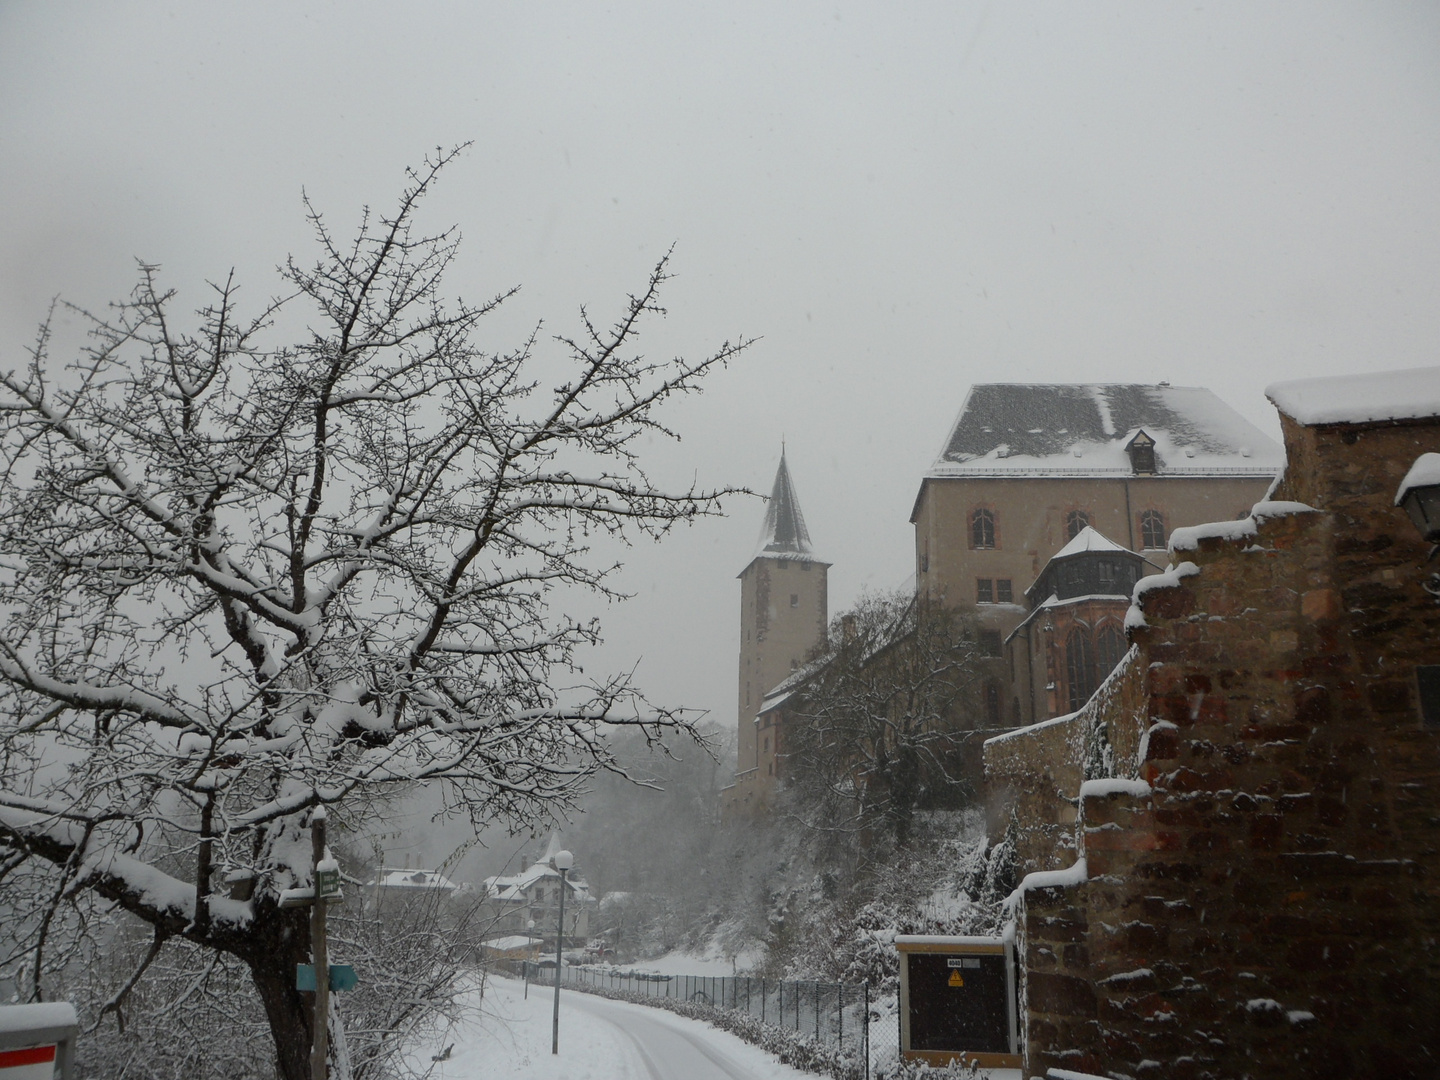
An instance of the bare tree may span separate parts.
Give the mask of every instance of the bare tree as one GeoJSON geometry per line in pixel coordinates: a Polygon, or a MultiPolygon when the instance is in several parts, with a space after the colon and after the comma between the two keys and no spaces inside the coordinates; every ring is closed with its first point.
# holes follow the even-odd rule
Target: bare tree
{"type": "Polygon", "coordinates": [[[559,813],[595,772],[612,767],[606,727],[689,728],[685,715],[649,707],[625,678],[583,683],[576,650],[597,640],[598,626],[551,612],[546,597],[563,586],[611,594],[611,563],[589,550],[590,536],[660,537],[675,525],[715,511],[725,490],[664,490],[647,479],[636,450],[644,436],[669,434],[657,411],[745,347],[728,343],[700,361],[647,359],[633,351],[642,320],[658,314],[665,259],[609,327],[582,315],[580,335],[558,339],[568,372],[548,391],[536,380],[536,335],[513,352],[486,353],[473,341],[477,325],[508,293],[477,306],[447,299],[440,290],[459,236],[417,232],[415,210],[454,150],[413,171],[393,216],[364,216],[353,241],[341,242],[307,201],[319,259],[282,267],[290,295],[243,319],[232,281],[218,287],[190,333],[149,265],[129,301],[90,321],[92,343],[67,364],[53,358],[47,322],[25,368],[0,376],[4,455],[0,485],[0,686],[0,876],[27,974],[22,996],[40,999],[53,963],[57,913],[88,895],[118,906],[152,926],[154,934],[229,954],[248,966],[274,1039],[281,1076],[301,1080],[310,1018],[295,984],[295,964],[309,959],[304,911],[278,906],[282,891],[310,884],[308,820],[323,805],[341,828],[366,814],[368,796],[427,780],[447,785],[452,806],[478,823],[559,813]],[[291,344],[268,343],[304,315],[309,327],[291,344]],[[225,896],[225,881],[249,882],[225,896]]]}
{"type": "Polygon", "coordinates": [[[855,608],[832,621],[827,642],[818,656],[797,675],[782,714],[783,775],[795,810],[817,827],[848,832],[882,826],[901,844],[907,842],[915,809],[952,803],[965,796],[965,779],[958,767],[966,734],[984,725],[980,719],[981,689],[992,664],[972,615],[905,593],[863,595],[855,608]]]}

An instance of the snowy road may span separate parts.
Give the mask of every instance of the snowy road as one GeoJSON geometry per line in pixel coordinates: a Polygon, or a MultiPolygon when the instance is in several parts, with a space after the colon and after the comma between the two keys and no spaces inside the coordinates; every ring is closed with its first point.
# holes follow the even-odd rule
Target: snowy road
{"type": "MultiPolygon", "coordinates": [[[[431,1080],[815,1080],[814,1076],[778,1063],[774,1058],[728,1033],[659,1009],[608,1000],[562,989],[560,1054],[550,1054],[552,988],[531,986],[528,1001],[523,995],[523,983],[509,979],[491,978],[478,1016],[455,1030],[444,1041],[454,1043],[448,1059],[435,1064],[431,1080]]],[[[442,1049],[437,1046],[418,1058],[422,1064],[442,1049]]]]}

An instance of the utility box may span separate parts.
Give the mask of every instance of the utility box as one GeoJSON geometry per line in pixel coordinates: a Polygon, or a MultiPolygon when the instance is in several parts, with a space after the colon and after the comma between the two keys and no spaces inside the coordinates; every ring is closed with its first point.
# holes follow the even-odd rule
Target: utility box
{"type": "Polygon", "coordinates": [[[0,1006],[0,1080],[69,1080],[74,1074],[75,1043],[78,1032],[78,1019],[73,1005],[66,1001],[5,1006],[0,1006]]]}
{"type": "Polygon", "coordinates": [[[1018,1053],[1014,945],[1000,938],[932,936],[897,936],[902,1057],[940,1067],[956,1061],[984,1068],[1021,1068],[1022,1060],[1018,1053]]]}

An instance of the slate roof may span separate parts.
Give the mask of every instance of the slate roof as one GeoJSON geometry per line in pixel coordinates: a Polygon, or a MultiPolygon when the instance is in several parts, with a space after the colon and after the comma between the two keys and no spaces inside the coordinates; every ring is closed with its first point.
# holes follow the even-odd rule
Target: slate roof
{"type": "Polygon", "coordinates": [[[783,450],[758,542],[753,557],[814,560],[813,547],[800,507],[783,450]]]}
{"type": "Polygon", "coordinates": [[[927,477],[968,476],[1089,476],[1130,475],[1133,471],[1125,447],[1141,429],[1154,439],[1158,475],[1274,476],[1284,465],[1283,448],[1205,388],[1139,384],[996,384],[973,385],[927,477]]]}

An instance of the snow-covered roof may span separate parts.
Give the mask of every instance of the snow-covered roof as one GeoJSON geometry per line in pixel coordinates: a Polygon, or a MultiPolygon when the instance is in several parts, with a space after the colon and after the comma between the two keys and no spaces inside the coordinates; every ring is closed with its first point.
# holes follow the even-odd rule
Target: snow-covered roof
{"type": "MultiPolygon", "coordinates": [[[[546,849],[539,859],[518,874],[490,876],[484,879],[487,897],[494,900],[518,902],[528,900],[528,890],[538,882],[547,878],[560,879],[560,873],[550,864],[554,857],[561,849],[561,842],[558,830],[552,830],[546,849]]],[[[589,884],[571,872],[565,879],[572,895],[581,900],[590,899],[589,884]]]]}
{"type": "Polygon", "coordinates": [[[1057,560],[1084,553],[1107,551],[1115,551],[1141,557],[1106,537],[1090,526],[1085,526],[1063,547],[1052,557],[1051,561],[1057,560]]]}
{"type": "Polygon", "coordinates": [[[814,560],[813,549],[783,451],[782,453],[754,557],[814,560]]]}
{"type": "Polygon", "coordinates": [[[973,385],[939,455],[926,477],[1001,476],[1097,476],[1134,474],[1126,446],[1142,430],[1155,440],[1157,475],[1273,476],[1284,465],[1284,449],[1205,388],[1139,384],[997,384],[973,385]]]}
{"type": "Polygon", "coordinates": [[[543,939],[524,935],[511,935],[487,940],[482,943],[482,947],[497,951],[509,951],[519,949],[535,947],[543,944],[543,939]]]}
{"type": "Polygon", "coordinates": [[[1431,486],[1440,484],[1440,453],[1423,453],[1416,459],[1397,490],[1394,502],[1399,506],[1404,500],[1411,488],[1431,486]]]}
{"type": "Polygon", "coordinates": [[[456,890],[456,885],[438,872],[419,869],[390,869],[381,871],[378,884],[382,888],[409,889],[440,889],[452,891],[456,890]]]}
{"type": "Polygon", "coordinates": [[[1274,383],[1265,390],[1266,395],[1282,413],[1305,425],[1378,422],[1440,416],[1440,367],[1425,367],[1384,372],[1312,378],[1274,383]]]}

